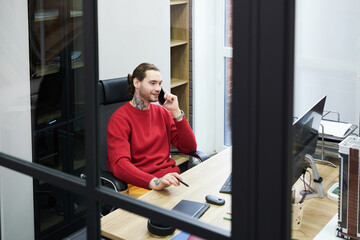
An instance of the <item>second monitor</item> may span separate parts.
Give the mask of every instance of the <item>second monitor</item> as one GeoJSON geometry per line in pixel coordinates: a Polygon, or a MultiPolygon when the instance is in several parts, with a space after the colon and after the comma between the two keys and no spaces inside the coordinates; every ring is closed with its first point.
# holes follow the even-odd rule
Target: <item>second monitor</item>
{"type": "MultiPolygon", "coordinates": [[[[318,174],[317,169],[312,156],[315,152],[316,147],[318,138],[318,132],[320,125],[326,100],[326,96],[321,99],[311,108],[302,116],[293,123],[293,159],[292,157],[293,165],[293,172],[292,185],[295,183],[308,167],[312,167],[314,182],[318,184],[318,188],[316,189],[317,193],[315,196],[324,197],[324,193],[321,184],[321,178],[318,174]]],[[[310,188],[311,183],[309,183],[310,188]]]]}

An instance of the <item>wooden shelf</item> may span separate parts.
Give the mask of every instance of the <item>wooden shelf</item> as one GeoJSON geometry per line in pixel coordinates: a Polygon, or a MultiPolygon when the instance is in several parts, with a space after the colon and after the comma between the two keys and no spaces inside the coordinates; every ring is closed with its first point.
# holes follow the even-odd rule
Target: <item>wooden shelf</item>
{"type": "Polygon", "coordinates": [[[171,39],[171,41],[170,46],[173,47],[184,45],[186,45],[188,42],[185,40],[181,40],[171,39]]]}
{"type": "Polygon", "coordinates": [[[171,80],[171,88],[175,88],[180,86],[188,84],[188,80],[183,79],[179,79],[173,78],[171,80]]]}
{"type": "Polygon", "coordinates": [[[171,0],[170,3],[171,6],[185,4],[187,4],[187,1],[185,0],[171,0]]]}
{"type": "Polygon", "coordinates": [[[179,106],[185,113],[186,118],[189,120],[190,105],[189,104],[189,4],[189,0],[170,0],[170,44],[171,58],[170,62],[171,66],[171,92],[177,96],[179,102],[179,106]]]}

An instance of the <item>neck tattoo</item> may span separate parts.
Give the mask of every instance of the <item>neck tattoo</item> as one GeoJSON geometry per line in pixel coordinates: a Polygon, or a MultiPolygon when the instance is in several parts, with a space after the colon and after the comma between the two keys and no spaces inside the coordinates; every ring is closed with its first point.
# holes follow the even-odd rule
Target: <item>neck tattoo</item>
{"type": "Polygon", "coordinates": [[[142,110],[146,110],[147,108],[145,102],[143,100],[139,99],[136,97],[135,96],[132,100],[132,103],[135,108],[142,110]]]}

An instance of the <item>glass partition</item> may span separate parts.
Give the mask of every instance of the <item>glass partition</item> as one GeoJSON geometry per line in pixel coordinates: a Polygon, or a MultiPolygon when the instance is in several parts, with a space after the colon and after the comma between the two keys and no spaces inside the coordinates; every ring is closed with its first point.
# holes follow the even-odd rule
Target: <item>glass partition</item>
{"type": "MultiPolygon", "coordinates": [[[[6,71],[2,72],[1,96],[7,96],[1,101],[0,164],[0,177],[2,236],[22,235],[12,227],[21,222],[27,235],[39,239],[61,239],[86,225],[83,221],[87,218],[87,239],[100,239],[100,220],[99,207],[107,205],[119,207],[144,218],[164,219],[167,223],[205,238],[230,239],[230,228],[234,238],[257,236],[263,238],[271,234],[277,239],[287,239],[288,221],[287,216],[288,210],[284,203],[288,196],[287,179],[288,162],[284,153],[288,151],[288,127],[283,124],[290,108],[282,103],[289,102],[292,70],[292,50],[284,47],[292,41],[285,31],[284,24],[292,30],[287,18],[291,18],[291,6],[285,9],[281,3],[244,1],[232,3],[236,11],[237,34],[233,41],[235,57],[224,55],[218,51],[223,45],[224,27],[225,1],[172,1],[168,2],[147,0],[125,1],[110,0],[102,1],[77,1],[30,1],[19,8],[11,8],[16,1],[0,0],[9,4],[0,10],[0,19],[3,24],[3,39],[20,44],[1,45],[1,65],[10,66],[12,70],[10,74],[6,71]],[[234,75],[231,117],[239,125],[231,124],[233,142],[237,146],[223,151],[205,150],[214,157],[192,167],[184,161],[183,180],[190,186],[182,185],[145,195],[138,200],[97,185],[99,181],[97,167],[102,164],[98,155],[99,140],[98,123],[97,81],[125,77],[139,62],[148,61],[158,65],[164,78],[163,87],[178,95],[181,108],[187,112],[195,102],[203,99],[207,103],[194,112],[194,117],[205,116],[207,121],[201,121],[207,131],[197,141],[205,146],[213,146],[207,134],[214,133],[217,122],[210,127],[206,124],[221,115],[223,121],[219,126],[224,129],[224,96],[220,100],[212,94],[217,90],[224,95],[224,70],[224,57],[229,58],[234,66],[234,75]],[[203,203],[205,194],[219,195],[219,189],[234,167],[234,187],[232,195],[223,195],[226,201],[223,207],[211,206],[198,221],[175,212],[163,211],[176,205],[185,196],[178,194],[186,192],[188,198],[203,203]],[[196,87],[209,96],[205,98],[192,94],[196,87]],[[267,23],[278,30],[276,35],[264,30],[267,23]],[[274,195],[272,209],[267,207],[269,191],[274,195]],[[223,107],[214,111],[209,101],[222,103],[223,107]],[[12,186],[25,182],[20,191],[13,191],[12,186]],[[267,185],[270,178],[278,188],[270,189],[267,185]],[[209,168],[215,169],[214,179],[210,180],[209,168]],[[87,170],[86,182],[78,176],[87,170]],[[11,203],[17,199],[21,196],[22,204],[11,203]],[[272,223],[262,216],[274,216],[272,223]],[[27,11],[29,20],[20,19],[27,11]],[[259,60],[259,67],[248,59],[259,60]],[[275,112],[275,117],[270,119],[264,117],[275,112]],[[193,83],[202,81],[201,89],[193,83]],[[24,14],[11,14],[14,9],[24,14]],[[278,166],[285,166],[277,175],[278,166]],[[20,25],[20,30],[8,26],[20,25]],[[18,83],[25,79],[27,86],[18,83]],[[20,90],[12,97],[13,89],[20,90]],[[242,110],[250,114],[242,117],[242,110]],[[218,16],[223,19],[218,27],[218,16]],[[213,83],[211,91],[205,88],[213,83]],[[189,74],[194,76],[191,85],[189,74]],[[248,136],[247,141],[243,141],[242,136],[248,136]],[[231,205],[232,197],[237,204],[231,205]],[[285,20],[277,18],[286,15],[285,20]],[[275,135],[276,141],[269,140],[275,135]],[[242,196],[245,190],[247,197],[242,196]],[[84,158],[86,154],[86,170],[84,158]],[[234,216],[230,223],[230,215],[234,216]]],[[[223,143],[224,133],[214,138],[223,143]]]]}
{"type": "MultiPolygon", "coordinates": [[[[359,85],[359,69],[360,64],[359,45],[360,34],[359,1],[353,1],[341,2],[337,1],[296,1],[295,49],[294,82],[294,111],[293,115],[295,122],[302,116],[322,98],[326,95],[326,101],[320,126],[317,130],[318,134],[315,152],[311,152],[310,156],[304,158],[316,165],[300,176],[306,181],[298,180],[293,187],[297,201],[302,197],[305,189],[307,194],[304,203],[303,221],[299,222],[295,213],[293,217],[292,238],[301,239],[305,237],[322,239],[326,231],[322,230],[328,223],[332,235],[353,237],[342,223],[346,222],[348,218],[344,211],[353,211],[348,208],[347,193],[352,184],[347,181],[348,171],[346,171],[348,162],[340,156],[339,146],[347,137],[356,139],[359,134],[359,85]],[[321,215],[321,225],[315,227],[306,220],[321,215]],[[345,125],[344,133],[336,133],[332,130],[339,130],[345,125]],[[338,217],[334,216],[338,214],[345,214],[338,217]],[[317,182],[321,177],[322,183],[317,182]]],[[[294,171],[301,171],[300,167],[294,164],[294,171]]]]}
{"type": "MultiPolygon", "coordinates": [[[[84,89],[83,68],[84,64],[82,18],[82,0],[54,1],[36,0],[38,1],[29,1],[30,76],[33,156],[33,162],[79,177],[85,170],[84,127],[84,89]]],[[[39,215],[35,222],[36,237],[44,240],[58,231],[69,232],[72,227],[71,223],[80,219],[84,220],[85,213],[84,200],[73,195],[59,190],[54,186],[34,179],[34,209],[39,215]]]]}
{"type": "MultiPolygon", "coordinates": [[[[216,122],[216,128],[226,129],[226,144],[223,137],[208,139],[208,141],[200,140],[208,137],[206,132],[197,135],[198,149],[209,155],[215,154],[200,147],[206,145],[211,145],[218,141],[223,145],[231,146],[231,83],[232,67],[231,63],[232,51],[231,47],[232,37],[232,1],[222,1],[219,8],[219,1],[212,1],[207,9],[195,8],[193,1],[183,1],[171,0],[170,2],[148,1],[138,5],[137,1],[124,4],[118,1],[107,1],[99,1],[99,79],[103,84],[126,77],[141,63],[148,62],[155,64],[159,68],[163,80],[161,84],[165,90],[177,96],[180,109],[183,110],[187,121],[191,123],[193,118],[199,117],[199,112],[193,108],[193,102],[197,100],[194,95],[195,81],[205,87],[212,86],[214,92],[219,81],[222,88],[223,99],[214,98],[211,93],[203,91],[203,95],[223,106],[222,110],[216,110],[223,119],[221,123],[226,122],[226,126],[216,122]],[[194,67],[209,62],[224,62],[224,56],[227,60],[227,65],[225,69],[213,68],[207,68],[208,74],[222,77],[208,78],[205,73],[195,77],[192,71],[200,71],[194,67]],[[194,32],[195,26],[198,30],[206,32],[208,28],[214,28],[216,32],[226,37],[226,45],[215,36],[205,39],[194,32]],[[199,56],[200,51],[193,47],[195,41],[203,47],[202,51],[206,51],[209,56],[199,56]],[[201,22],[200,17],[193,17],[193,11],[197,11],[198,16],[212,12],[213,16],[208,15],[205,22],[201,22]],[[221,19],[221,23],[211,22],[214,15],[217,19],[221,19]],[[153,10],[157,9],[157,13],[154,17],[149,9],[153,10]],[[134,12],[139,13],[137,18],[132,17],[134,12]],[[140,33],[147,38],[137,37],[140,33]],[[217,43],[212,45],[207,42],[217,43]]],[[[195,158],[190,158],[185,154],[180,156],[170,152],[171,158],[162,160],[176,165],[174,172],[179,171],[183,177],[184,182],[190,185],[190,188],[182,184],[177,187],[172,186],[160,191],[148,192],[147,188],[141,188],[133,186],[134,182],[129,182],[129,195],[135,197],[139,200],[149,202],[160,207],[171,209],[182,199],[178,196],[183,192],[183,198],[197,202],[205,202],[205,197],[210,194],[224,198],[226,202],[222,213],[218,214],[216,223],[208,220],[214,210],[210,207],[199,220],[224,228],[227,232],[231,230],[231,221],[223,217],[231,218],[231,195],[218,192],[231,172],[231,149],[227,154],[224,170],[212,174],[220,177],[214,188],[212,183],[214,179],[209,179],[207,184],[200,180],[208,177],[200,169],[207,162],[201,163],[195,158]],[[196,194],[191,190],[200,187],[200,183],[209,188],[209,192],[203,191],[196,194]],[[155,197],[159,201],[152,201],[155,197]]],[[[100,158],[102,170],[108,170],[106,155],[103,155],[105,137],[110,109],[113,113],[118,108],[129,109],[131,97],[116,103],[99,105],[100,133],[100,158]]],[[[106,225],[111,217],[123,214],[131,216],[128,212],[117,210],[102,218],[102,223],[106,225]]],[[[160,135],[156,131],[163,133],[163,129],[157,130],[147,127],[149,138],[153,135],[160,135]]],[[[128,160],[142,171],[146,171],[135,158],[128,160]]],[[[134,130],[127,135],[128,142],[134,142],[134,130]]],[[[142,149],[134,150],[137,145],[130,145],[131,156],[142,149]]],[[[111,231],[104,227],[103,232],[107,237],[111,236],[111,231]]],[[[146,223],[134,228],[139,230],[146,229],[146,223]]],[[[164,138],[171,139],[170,135],[158,136],[160,142],[164,138]]],[[[151,119],[144,119],[143,125],[148,126],[151,119]]],[[[216,113],[211,110],[204,112],[210,116],[216,113]]],[[[156,140],[150,146],[158,148],[156,140]]],[[[126,121],[122,126],[133,126],[126,121]]],[[[220,167],[221,158],[209,161],[218,161],[220,167]]],[[[117,164],[122,164],[123,159],[118,159],[117,164]]],[[[196,132],[196,125],[192,124],[192,129],[196,132]]],[[[204,120],[203,125],[208,126],[208,122],[204,120]]],[[[125,177],[119,172],[116,176],[125,177]]],[[[161,162],[157,158],[151,161],[161,162]]],[[[126,226],[132,223],[125,221],[126,226]]],[[[159,105],[155,100],[152,104],[159,105]]],[[[122,237],[119,230],[118,237],[122,237]]],[[[147,144],[146,138],[142,141],[147,144]]]]}

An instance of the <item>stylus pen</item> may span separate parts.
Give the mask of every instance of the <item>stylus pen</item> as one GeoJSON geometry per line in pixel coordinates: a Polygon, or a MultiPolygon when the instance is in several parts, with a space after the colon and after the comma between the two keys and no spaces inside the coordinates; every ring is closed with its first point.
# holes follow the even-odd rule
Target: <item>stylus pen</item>
{"type": "Polygon", "coordinates": [[[178,181],[188,187],[189,187],[189,185],[178,178],[177,179],[178,181]]]}

